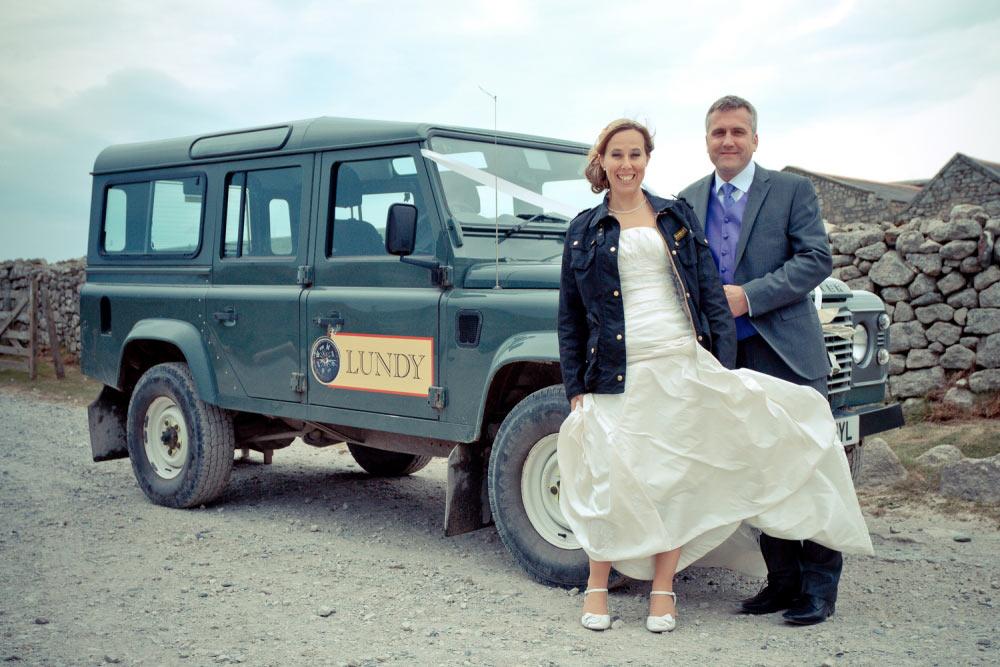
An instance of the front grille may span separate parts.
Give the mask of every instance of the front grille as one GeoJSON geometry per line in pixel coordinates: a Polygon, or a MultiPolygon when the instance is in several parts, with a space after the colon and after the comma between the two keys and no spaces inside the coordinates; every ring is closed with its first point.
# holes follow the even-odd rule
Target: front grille
{"type": "MultiPolygon", "coordinates": [[[[827,351],[831,358],[832,371],[828,379],[827,390],[830,395],[837,393],[848,391],[851,387],[852,351],[852,340],[844,338],[836,334],[824,331],[824,340],[827,351]]],[[[853,326],[851,312],[845,307],[841,307],[831,324],[849,326],[853,326]]],[[[826,308],[837,304],[824,304],[826,308]]]]}

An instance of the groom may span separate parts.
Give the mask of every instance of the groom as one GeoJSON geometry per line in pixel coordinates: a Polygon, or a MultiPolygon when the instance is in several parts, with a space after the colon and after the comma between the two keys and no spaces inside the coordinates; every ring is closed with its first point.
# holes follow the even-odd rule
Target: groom
{"type": "MultiPolygon", "coordinates": [[[[679,195],[692,205],[702,225],[725,287],[728,303],[737,325],[737,367],[753,369],[800,385],[812,386],[825,397],[829,363],[819,319],[810,297],[812,290],[832,273],[831,253],[813,187],[808,179],[792,174],[766,170],[751,161],[758,144],[756,110],[748,101],[736,96],[724,96],[711,106],[706,117],[706,146],[715,171],[685,188],[679,195]]],[[[768,569],[768,583],[758,594],[741,602],[742,613],[763,614],[786,610],[782,617],[791,624],[808,625],[820,623],[833,613],[842,565],[842,554],[810,541],[792,541],[761,535],[760,548],[768,569]]]]}

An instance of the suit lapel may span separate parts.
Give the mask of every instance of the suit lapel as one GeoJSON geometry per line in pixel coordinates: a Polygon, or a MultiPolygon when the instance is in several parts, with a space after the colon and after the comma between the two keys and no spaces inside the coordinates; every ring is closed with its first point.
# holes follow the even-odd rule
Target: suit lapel
{"type": "Polygon", "coordinates": [[[694,191],[694,201],[690,203],[694,209],[700,223],[702,230],[706,230],[706,224],[707,210],[714,180],[714,171],[713,173],[697,182],[694,191]]]}
{"type": "Polygon", "coordinates": [[[746,248],[751,232],[764,200],[770,188],[768,171],[756,164],[754,178],[748,194],[747,205],[744,212],[735,260],[734,267],[738,267],[746,248]]]}

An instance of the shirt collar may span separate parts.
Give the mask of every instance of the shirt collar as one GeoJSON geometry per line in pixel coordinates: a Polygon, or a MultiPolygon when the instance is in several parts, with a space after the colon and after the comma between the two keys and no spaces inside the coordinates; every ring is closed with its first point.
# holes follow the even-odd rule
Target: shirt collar
{"type": "MultiPolygon", "coordinates": [[[[738,200],[744,193],[748,192],[754,178],[755,172],[755,163],[752,159],[743,170],[729,181],[742,195],[733,197],[738,200]]],[[[719,176],[718,172],[715,172],[713,194],[718,194],[718,189],[726,182],[719,176]]]]}

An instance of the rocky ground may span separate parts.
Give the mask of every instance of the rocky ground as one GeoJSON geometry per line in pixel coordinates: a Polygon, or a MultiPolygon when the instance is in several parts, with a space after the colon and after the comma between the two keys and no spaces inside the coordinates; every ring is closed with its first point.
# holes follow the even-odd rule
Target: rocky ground
{"type": "Polygon", "coordinates": [[[274,464],[264,466],[259,455],[237,464],[223,497],[206,508],[182,511],[151,505],[136,486],[129,461],[91,462],[85,408],[0,396],[0,661],[28,665],[381,665],[980,665],[1000,663],[1000,561],[1000,533],[992,522],[943,516],[901,506],[868,518],[877,553],[871,557],[847,557],[836,615],[823,625],[801,628],[785,626],[778,616],[750,617],[732,614],[733,601],[756,592],[761,582],[721,570],[689,569],[677,577],[679,627],[671,634],[653,635],[644,630],[647,584],[634,581],[612,592],[610,602],[617,628],[599,635],[581,628],[578,621],[582,600],[578,593],[539,585],[517,568],[492,528],[452,538],[442,535],[445,477],[443,459],[409,478],[390,480],[367,477],[345,450],[298,445],[275,453],[274,464]]]}

